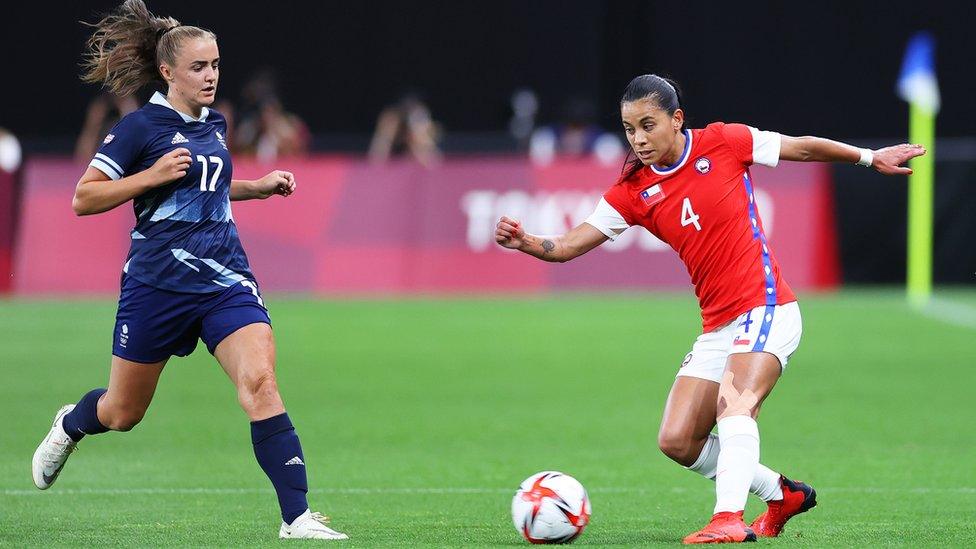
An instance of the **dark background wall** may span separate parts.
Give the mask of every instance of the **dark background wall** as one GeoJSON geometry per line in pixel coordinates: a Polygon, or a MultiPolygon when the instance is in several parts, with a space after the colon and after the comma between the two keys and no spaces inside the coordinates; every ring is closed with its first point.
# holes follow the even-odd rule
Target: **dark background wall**
{"type": "MultiPolygon", "coordinates": [[[[882,176],[859,167],[838,165],[833,167],[833,175],[838,228],[838,239],[842,268],[842,278],[845,283],[866,284],[870,283],[903,284],[906,278],[908,178],[882,176]]],[[[965,159],[948,157],[935,163],[937,181],[934,199],[933,226],[933,281],[944,284],[971,284],[976,283],[976,205],[976,157],[965,159]]]]}
{"type": "MultiPolygon", "coordinates": [[[[976,40],[968,20],[973,3],[938,2],[737,2],[536,0],[401,2],[188,2],[149,0],[150,10],[213,29],[218,35],[223,61],[221,96],[233,98],[246,78],[261,66],[276,69],[287,107],[305,117],[314,132],[370,132],[378,110],[410,86],[424,90],[435,115],[449,131],[493,131],[503,129],[509,115],[508,100],[513,88],[526,85],[540,93],[545,121],[554,117],[569,97],[589,98],[597,106],[600,123],[616,128],[616,104],[622,89],[633,75],[646,72],[669,74],[683,84],[687,109],[694,123],[732,119],[795,134],[811,133],[837,137],[906,135],[906,107],[893,93],[905,41],[916,30],[929,29],[936,35],[939,76],[945,106],[939,118],[939,136],[973,135],[976,120],[971,105],[976,80],[971,72],[976,56],[976,40]]],[[[4,61],[0,124],[23,136],[75,134],[85,105],[96,89],[77,80],[78,65],[88,31],[80,23],[116,6],[116,2],[6,2],[2,24],[4,61]]]]}

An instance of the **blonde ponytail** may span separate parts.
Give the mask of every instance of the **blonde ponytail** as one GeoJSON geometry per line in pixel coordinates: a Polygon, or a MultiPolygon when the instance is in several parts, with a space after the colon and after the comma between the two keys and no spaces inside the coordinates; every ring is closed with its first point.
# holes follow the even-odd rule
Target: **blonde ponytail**
{"type": "Polygon", "coordinates": [[[171,17],[158,17],[151,13],[142,0],[126,0],[116,11],[103,17],[99,22],[92,24],[84,23],[96,29],[86,44],[87,49],[82,66],[82,80],[91,83],[99,83],[120,95],[130,95],[149,83],[162,81],[158,67],[162,62],[174,66],[180,45],[186,38],[209,37],[216,40],[214,33],[197,27],[180,25],[179,21],[171,17]]]}

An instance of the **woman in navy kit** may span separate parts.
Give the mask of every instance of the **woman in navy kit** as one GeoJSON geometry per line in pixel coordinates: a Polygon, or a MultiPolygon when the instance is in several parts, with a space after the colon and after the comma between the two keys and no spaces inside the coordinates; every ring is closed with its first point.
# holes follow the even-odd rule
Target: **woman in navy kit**
{"type": "Polygon", "coordinates": [[[231,200],[265,199],[273,195],[290,196],[297,187],[292,173],[277,170],[256,181],[233,180],[224,117],[208,108],[214,101],[219,73],[219,54],[214,33],[151,14],[141,0],[127,0],[116,12],[95,23],[83,79],[103,84],[120,94],[133,93],[154,80],[167,86],[167,94],[156,92],[146,106],[122,119],[109,133],[77,186],[72,206],[77,215],[99,214],[132,200],[136,218],[129,255],[124,264],[108,388],[95,389],[57,412],[52,428],[33,455],[32,470],[35,486],[45,490],[53,484],[71,452],[85,435],[132,429],[143,417],[151,401],[162,370],[171,356],[188,356],[201,338],[237,388],[239,401],[250,420],[255,456],[276,490],[283,520],[278,535],[283,538],[344,539],[348,536],[326,527],[324,515],[309,511],[304,456],[294,428],[284,408],[275,380],[275,345],[269,317],[240,242],[230,209],[231,200]]]}

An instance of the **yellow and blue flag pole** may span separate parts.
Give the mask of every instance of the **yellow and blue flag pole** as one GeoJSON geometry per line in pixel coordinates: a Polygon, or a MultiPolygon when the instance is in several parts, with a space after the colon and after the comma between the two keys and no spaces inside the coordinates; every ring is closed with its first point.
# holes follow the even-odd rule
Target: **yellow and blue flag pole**
{"type": "Polygon", "coordinates": [[[898,95],[909,103],[909,138],[911,143],[923,145],[928,153],[909,161],[914,174],[909,176],[907,274],[907,296],[912,305],[923,306],[928,302],[932,291],[932,272],[935,120],[940,104],[940,96],[934,66],[934,40],[930,33],[920,32],[912,37],[907,47],[898,82],[898,95]]]}

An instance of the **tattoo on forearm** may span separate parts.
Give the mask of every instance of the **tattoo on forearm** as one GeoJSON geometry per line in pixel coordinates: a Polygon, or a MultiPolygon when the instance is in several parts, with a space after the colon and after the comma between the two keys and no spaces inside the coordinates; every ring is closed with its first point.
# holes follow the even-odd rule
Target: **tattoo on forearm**
{"type": "Polygon", "coordinates": [[[544,255],[548,253],[553,251],[555,247],[554,241],[546,239],[541,243],[544,253],[544,255]]]}

